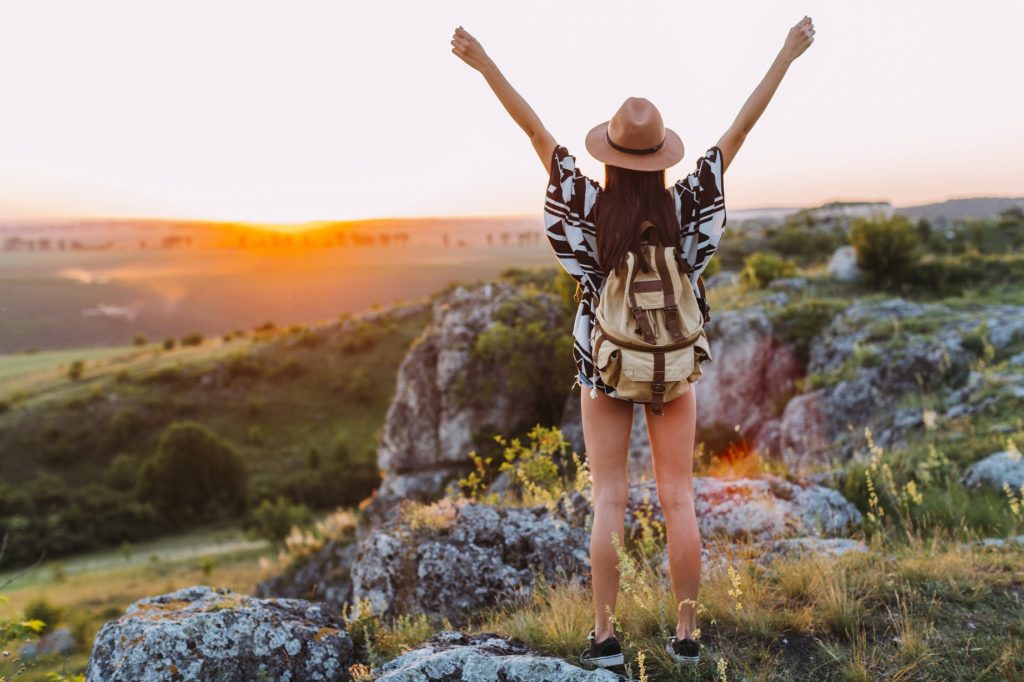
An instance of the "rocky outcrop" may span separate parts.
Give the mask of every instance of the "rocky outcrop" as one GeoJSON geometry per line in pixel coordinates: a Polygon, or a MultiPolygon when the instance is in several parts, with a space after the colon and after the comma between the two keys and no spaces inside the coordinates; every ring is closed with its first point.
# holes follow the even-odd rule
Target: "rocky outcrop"
{"type": "Polygon", "coordinates": [[[352,575],[354,606],[366,598],[375,613],[396,614],[401,612],[420,611],[459,624],[474,609],[492,606],[509,599],[530,594],[535,576],[543,575],[550,581],[559,576],[584,576],[589,570],[589,534],[543,506],[528,508],[507,508],[445,498],[420,511],[420,521],[398,517],[377,528],[360,542],[352,575]]]}
{"type": "Polygon", "coordinates": [[[223,589],[195,586],[133,602],[122,617],[105,623],[96,635],[86,674],[87,682],[153,682],[177,679],[240,682],[261,679],[284,680],[349,680],[348,667],[353,661],[354,646],[349,636],[339,625],[338,614],[328,605],[288,599],[260,600],[223,589]]]}
{"type": "MultiPolygon", "coordinates": [[[[564,496],[552,512],[546,507],[506,508],[447,498],[418,510],[420,521],[397,519],[377,528],[360,543],[353,572],[353,600],[367,599],[375,613],[422,611],[438,620],[444,616],[457,624],[473,610],[529,595],[537,575],[589,582],[589,544],[592,509],[585,494],[575,491],[564,496]]],[[[831,537],[845,535],[862,521],[858,510],[833,489],[769,476],[761,479],[694,479],[696,516],[703,537],[751,541],[763,541],[797,537],[831,537]]],[[[627,535],[639,536],[642,518],[664,523],[653,479],[631,484],[626,520],[627,535]]]]}
{"type": "MultiPolygon", "coordinates": [[[[815,484],[795,482],[769,475],[759,479],[723,479],[697,476],[694,480],[695,511],[702,536],[760,541],[806,536],[831,537],[846,535],[861,523],[862,517],[859,511],[837,491],[815,484]]],[[[654,481],[645,481],[631,486],[626,525],[635,533],[639,518],[638,512],[648,505],[653,519],[664,523],[654,481]]]]}
{"type": "Polygon", "coordinates": [[[474,358],[474,346],[481,333],[509,314],[509,305],[529,308],[528,317],[549,326],[560,325],[565,314],[556,298],[543,292],[520,297],[521,289],[510,283],[492,282],[476,286],[461,286],[434,301],[432,321],[417,339],[399,367],[394,399],[388,410],[377,455],[379,469],[386,475],[362,518],[370,525],[384,521],[399,499],[429,500],[442,496],[447,485],[466,473],[471,465],[467,455],[484,439],[496,433],[508,434],[523,427],[533,408],[532,402],[506,389],[512,379],[510,366],[480,367],[474,358]]]}
{"type": "Polygon", "coordinates": [[[966,487],[975,488],[986,486],[1002,490],[1004,485],[1008,485],[1015,494],[1019,491],[1024,490],[1024,457],[1016,447],[1012,447],[1006,450],[992,454],[972,464],[963,474],[962,481],[966,487]]]}
{"type": "Polygon", "coordinates": [[[261,598],[287,598],[336,603],[345,603],[351,599],[351,569],[356,553],[356,544],[350,540],[341,541],[332,539],[325,542],[322,547],[308,556],[299,558],[287,567],[285,571],[258,584],[255,589],[254,595],[261,598]]]}
{"type": "MultiPolygon", "coordinates": [[[[998,355],[1024,338],[1024,306],[998,305],[979,311],[960,311],[941,304],[923,304],[896,298],[856,301],[839,314],[811,344],[808,374],[824,378],[824,386],[790,400],[776,426],[766,426],[761,442],[783,458],[795,473],[807,473],[834,460],[844,461],[865,449],[864,428],[870,427],[877,443],[887,448],[900,444],[912,432],[924,428],[939,415],[897,407],[901,397],[921,391],[937,391],[944,396],[945,417],[959,417],[982,408],[983,396],[972,404],[972,399],[986,384],[968,369],[979,354],[979,323],[988,323],[987,341],[998,355]]],[[[1020,385],[1020,396],[1024,398],[1024,376],[1009,375],[990,378],[1005,385],[1005,392],[1012,397],[1020,385]]]]}
{"type": "Polygon", "coordinates": [[[451,631],[443,631],[436,634],[424,645],[405,653],[374,670],[377,682],[471,682],[486,680],[502,680],[508,682],[616,682],[621,679],[619,675],[604,669],[587,670],[570,664],[561,659],[537,654],[524,645],[493,633],[467,634],[451,631]]]}
{"type": "Polygon", "coordinates": [[[36,641],[23,644],[17,654],[23,660],[31,660],[39,657],[57,654],[66,656],[74,653],[76,648],[75,642],[71,632],[67,627],[60,627],[46,633],[36,641]]]}

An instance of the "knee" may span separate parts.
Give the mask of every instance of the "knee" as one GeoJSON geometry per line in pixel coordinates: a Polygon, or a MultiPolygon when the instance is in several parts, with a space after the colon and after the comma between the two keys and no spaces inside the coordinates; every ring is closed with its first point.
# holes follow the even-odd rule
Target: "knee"
{"type": "Polygon", "coordinates": [[[659,498],[663,513],[666,518],[672,517],[685,514],[690,514],[694,513],[694,498],[692,492],[686,490],[674,492],[671,496],[664,498],[659,498]]]}
{"type": "Polygon", "coordinates": [[[592,502],[595,512],[599,509],[608,513],[617,513],[624,516],[628,498],[628,489],[625,488],[621,489],[616,489],[596,491],[593,493],[592,502]]]}

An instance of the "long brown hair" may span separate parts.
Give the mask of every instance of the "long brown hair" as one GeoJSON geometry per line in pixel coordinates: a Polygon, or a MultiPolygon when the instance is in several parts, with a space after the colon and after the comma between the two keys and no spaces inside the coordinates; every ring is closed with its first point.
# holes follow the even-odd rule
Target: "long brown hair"
{"type": "Polygon", "coordinates": [[[653,264],[646,263],[641,249],[642,235],[640,225],[645,219],[653,222],[658,241],[664,245],[678,245],[680,231],[671,189],[665,186],[665,170],[641,171],[605,164],[605,184],[597,199],[594,209],[598,261],[603,272],[607,274],[617,267],[624,265],[627,252],[632,250],[637,255],[643,271],[650,271],[653,264]]]}

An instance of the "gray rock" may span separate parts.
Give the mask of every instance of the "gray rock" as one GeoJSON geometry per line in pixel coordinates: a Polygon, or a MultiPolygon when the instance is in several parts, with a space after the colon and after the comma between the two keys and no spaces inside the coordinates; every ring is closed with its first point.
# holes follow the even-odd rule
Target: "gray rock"
{"type": "Polygon", "coordinates": [[[753,440],[766,422],[774,418],[772,406],[780,396],[792,391],[794,382],[804,371],[799,359],[790,347],[776,338],[772,323],[761,307],[723,311],[712,317],[707,329],[713,360],[704,364],[702,377],[696,385],[697,420],[700,430],[717,425],[731,429],[738,425],[740,433],[753,440]]]}
{"type": "Polygon", "coordinates": [[[471,635],[450,631],[443,631],[433,636],[426,644],[401,655],[373,671],[378,682],[480,682],[494,680],[509,682],[616,682],[622,678],[609,670],[601,669],[588,670],[572,665],[561,659],[537,654],[524,645],[493,633],[471,635]]]}
{"type": "Polygon", "coordinates": [[[195,586],[133,602],[121,618],[105,623],[96,635],[86,674],[87,682],[152,682],[176,679],[199,680],[249,681],[264,678],[275,680],[349,680],[348,667],[353,661],[353,642],[340,624],[338,614],[328,605],[290,599],[261,600],[222,588],[214,590],[207,586],[195,586]]]}
{"type": "Polygon", "coordinates": [[[533,508],[508,508],[445,499],[430,506],[429,510],[443,520],[437,528],[412,528],[405,519],[394,519],[377,528],[359,544],[352,576],[354,605],[367,598],[374,612],[392,614],[420,611],[436,618],[448,617],[452,623],[462,623],[472,610],[495,605],[505,600],[530,595],[535,576],[542,574],[551,581],[560,575],[584,577],[589,571],[589,533],[542,506],[533,508]]]}
{"type": "Polygon", "coordinates": [[[732,271],[722,271],[710,277],[705,280],[705,288],[708,289],[722,287],[731,286],[737,283],[739,279],[739,273],[732,271]]]}
{"type": "Polygon", "coordinates": [[[56,654],[61,655],[69,655],[74,653],[76,648],[73,636],[67,627],[61,627],[48,632],[36,641],[23,644],[18,653],[23,660],[31,660],[39,656],[44,656],[56,654]]]}
{"type": "MultiPolygon", "coordinates": [[[[695,510],[702,537],[744,538],[757,541],[798,536],[843,536],[861,523],[862,517],[859,511],[837,491],[819,485],[797,483],[769,475],[759,479],[723,479],[697,476],[694,480],[695,510]]],[[[631,485],[626,523],[631,533],[637,533],[638,513],[647,504],[653,518],[662,523],[664,519],[658,500],[654,480],[631,485]]]]}
{"type": "MultiPolygon", "coordinates": [[[[443,495],[447,486],[470,470],[469,452],[477,447],[481,432],[507,434],[524,427],[533,413],[535,401],[509,390],[490,390],[482,400],[477,394],[488,384],[500,388],[511,384],[510,368],[482,368],[474,361],[473,348],[479,335],[498,321],[501,309],[513,304],[521,289],[507,282],[491,282],[480,285],[461,286],[434,301],[432,320],[412,346],[399,367],[394,398],[389,407],[377,455],[379,469],[386,475],[361,517],[360,538],[371,527],[386,520],[399,499],[431,500],[443,495]]],[[[518,303],[529,307],[531,319],[538,316],[547,325],[562,325],[564,314],[562,304],[549,294],[536,294],[518,303]]]]}
{"type": "Polygon", "coordinates": [[[807,279],[804,277],[795,276],[793,277],[778,278],[770,281],[767,288],[774,291],[800,291],[807,287],[807,279]]]}
{"type": "Polygon", "coordinates": [[[1004,484],[1009,485],[1016,493],[1024,483],[1024,457],[1017,449],[1008,449],[988,456],[972,464],[964,473],[961,480],[966,487],[973,488],[989,486],[1000,490],[1004,484]]]}
{"type": "Polygon", "coordinates": [[[259,583],[254,591],[254,596],[265,598],[278,597],[337,603],[349,602],[351,594],[350,573],[356,547],[354,542],[348,541],[329,540],[318,550],[309,556],[298,559],[281,574],[259,583]]]}
{"type": "Polygon", "coordinates": [[[856,264],[856,255],[854,247],[847,245],[838,248],[834,251],[829,260],[827,266],[827,272],[836,279],[842,281],[854,281],[860,279],[863,274],[856,264]]]}

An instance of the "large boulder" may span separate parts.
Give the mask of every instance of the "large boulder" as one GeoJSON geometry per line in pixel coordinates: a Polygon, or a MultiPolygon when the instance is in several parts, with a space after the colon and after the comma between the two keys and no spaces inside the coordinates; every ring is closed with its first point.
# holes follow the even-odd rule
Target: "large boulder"
{"type": "Polygon", "coordinates": [[[360,536],[372,525],[385,521],[397,501],[404,499],[430,500],[440,497],[448,486],[472,467],[467,454],[496,433],[506,434],[524,428],[534,412],[534,402],[503,388],[512,383],[511,367],[483,367],[474,359],[474,347],[480,334],[495,324],[515,304],[529,309],[528,316],[549,327],[562,325],[565,307],[553,296],[542,292],[520,297],[524,289],[507,282],[489,282],[481,285],[457,287],[434,302],[431,322],[414,343],[399,367],[394,398],[387,412],[377,456],[378,467],[385,475],[369,506],[364,510],[360,536]]]}
{"type": "MultiPolygon", "coordinates": [[[[698,476],[694,480],[694,504],[701,535],[707,538],[728,538],[738,540],[762,541],[795,537],[839,537],[847,535],[862,522],[862,514],[837,491],[823,486],[800,481],[796,482],[770,475],[755,479],[726,479],[698,476]]],[[[627,528],[636,533],[642,510],[648,510],[652,519],[665,523],[657,498],[656,481],[644,481],[631,486],[627,515],[627,528]]]]}
{"type": "Polygon", "coordinates": [[[986,486],[1001,490],[1004,485],[1010,487],[1015,494],[1024,489],[1024,457],[1015,446],[1003,451],[992,454],[972,464],[964,473],[962,477],[963,484],[971,489],[986,486]]]}
{"type": "Polygon", "coordinates": [[[572,665],[561,659],[537,654],[521,643],[493,633],[466,634],[452,631],[443,631],[436,634],[425,644],[385,663],[373,672],[378,682],[474,682],[486,680],[501,680],[507,682],[616,682],[622,678],[609,670],[601,669],[588,670],[572,665]]]}
{"type": "Polygon", "coordinates": [[[354,647],[349,635],[340,625],[339,615],[330,605],[289,599],[262,600],[207,586],[194,586],[132,602],[120,618],[105,623],[96,636],[86,672],[86,682],[153,682],[171,680],[220,680],[226,682],[246,682],[259,679],[286,680],[349,680],[348,668],[354,661],[354,647]]]}
{"type": "Polygon", "coordinates": [[[552,581],[559,576],[584,576],[589,570],[589,534],[541,506],[529,508],[503,507],[446,498],[417,510],[418,516],[400,516],[381,525],[360,541],[352,574],[353,601],[357,614],[363,600],[367,600],[374,613],[397,614],[416,610],[459,625],[475,609],[494,606],[506,600],[530,594],[534,578],[539,574],[552,581]]]}

